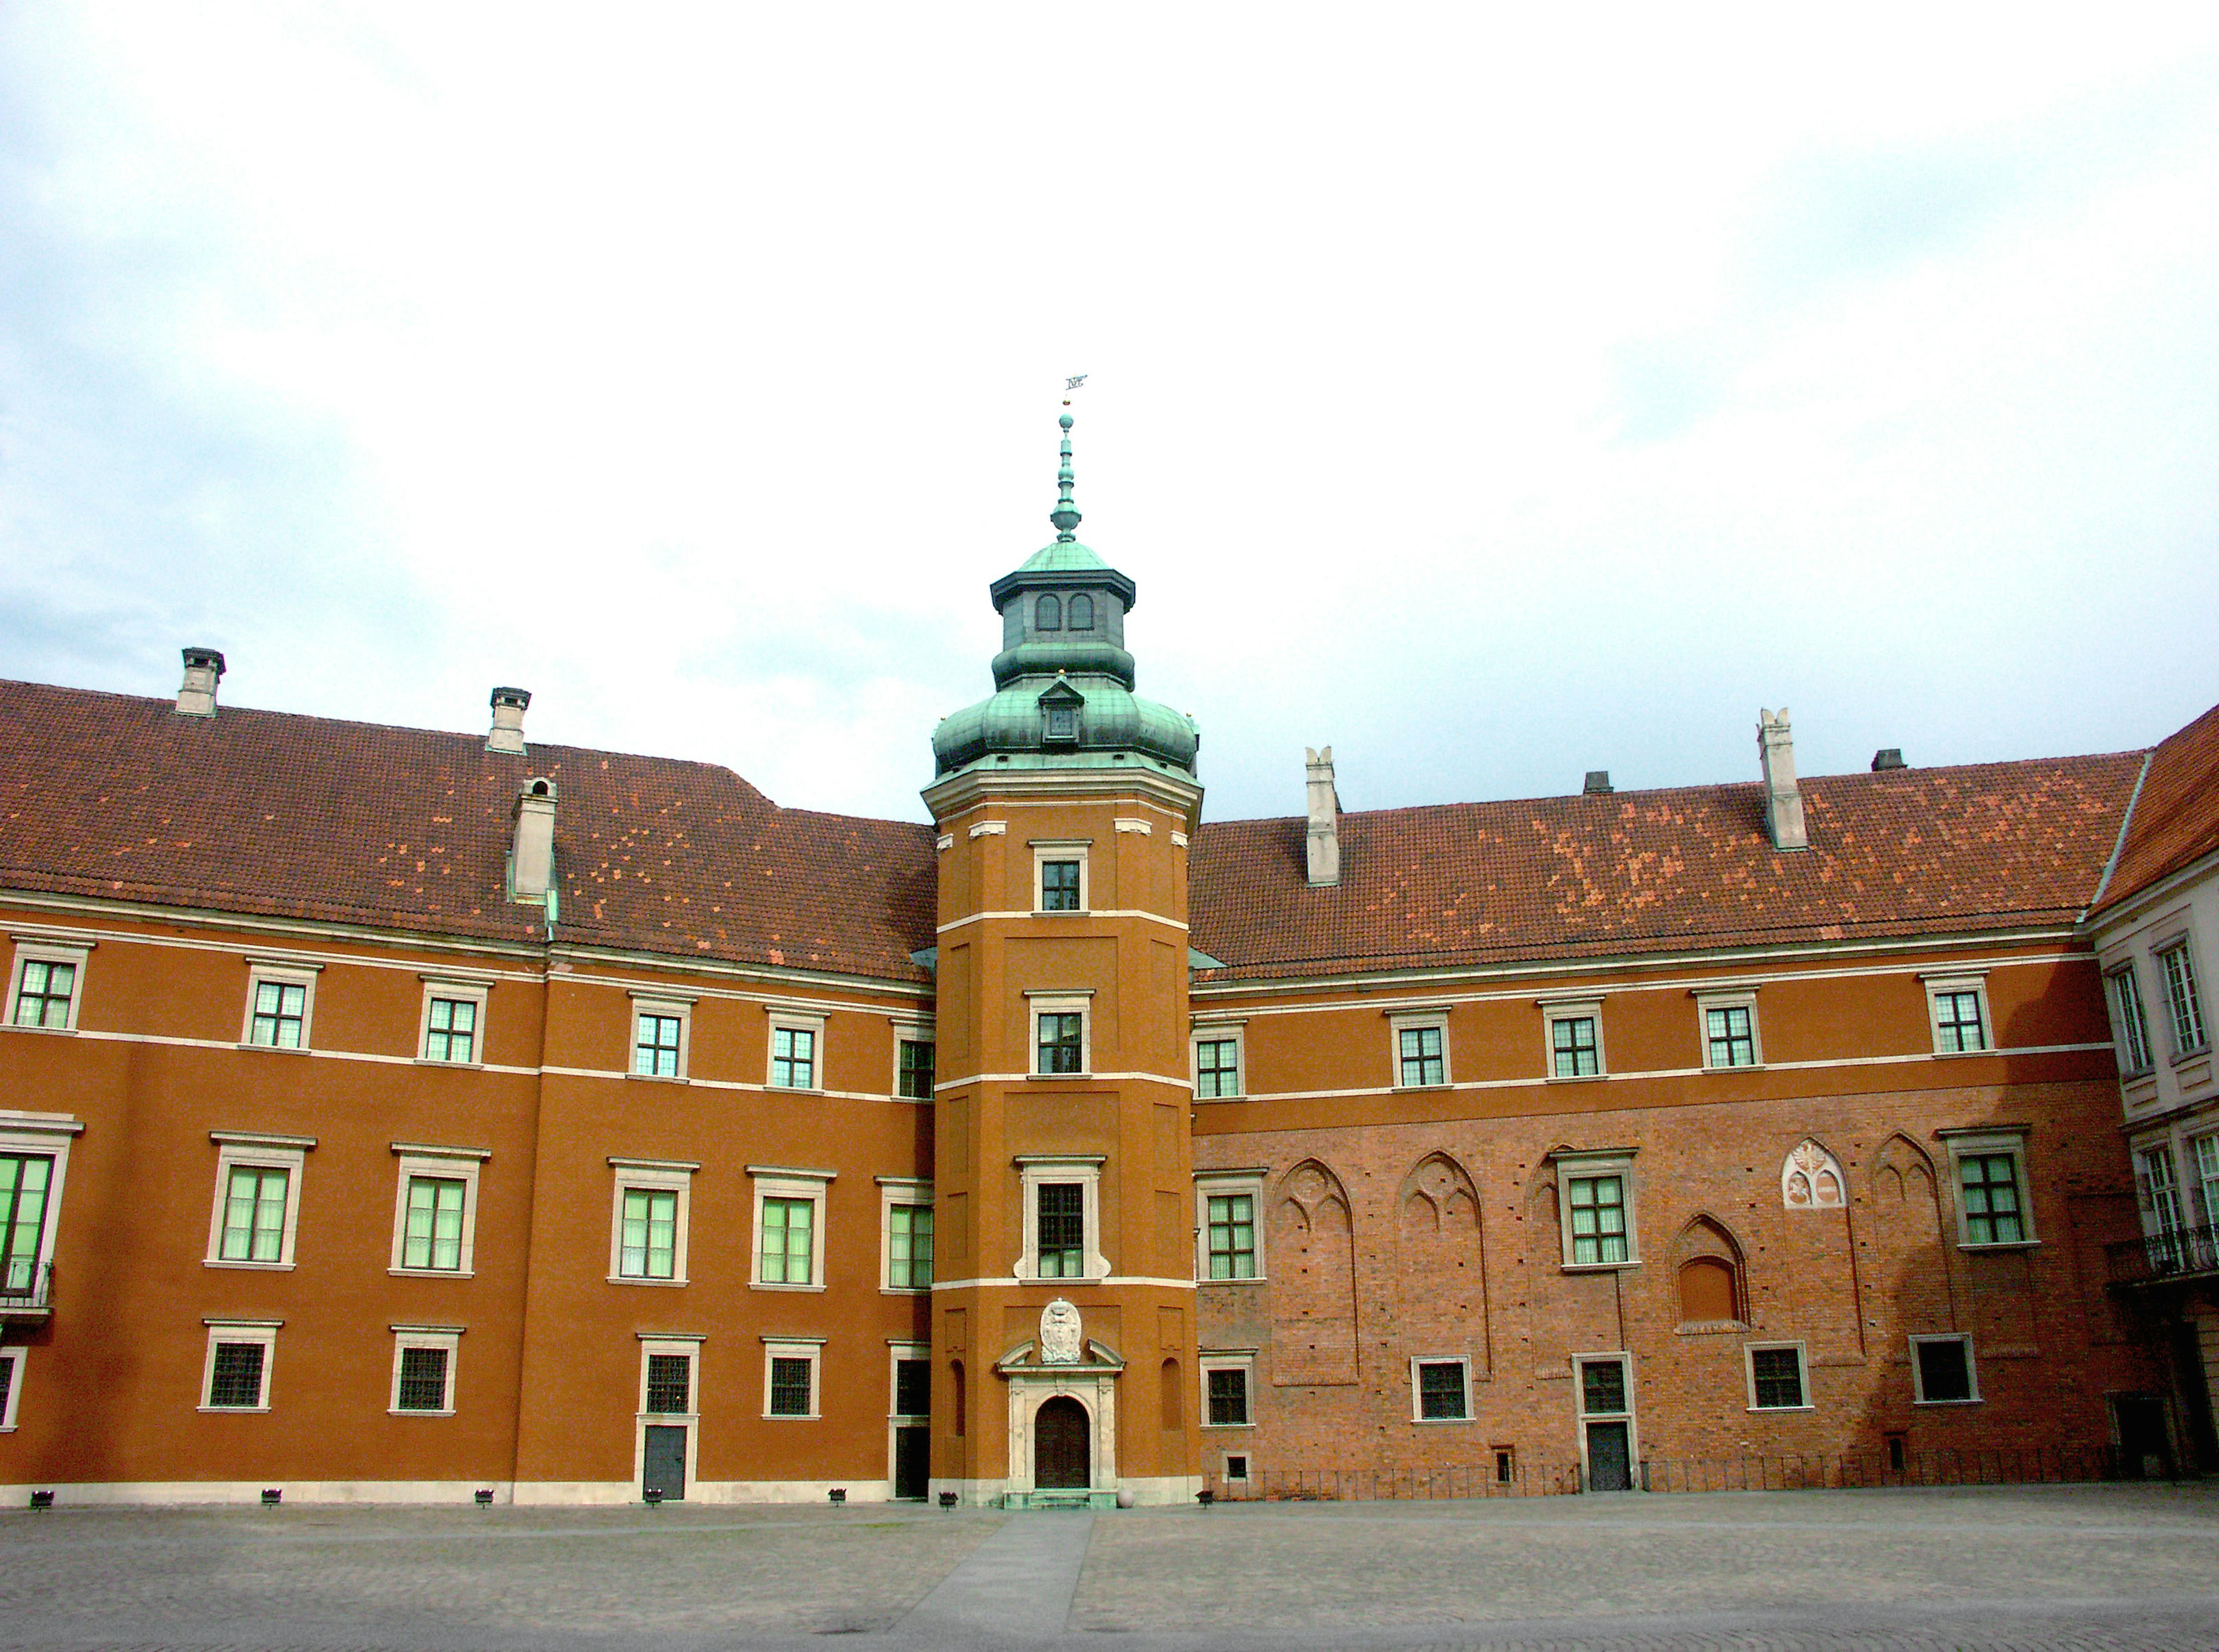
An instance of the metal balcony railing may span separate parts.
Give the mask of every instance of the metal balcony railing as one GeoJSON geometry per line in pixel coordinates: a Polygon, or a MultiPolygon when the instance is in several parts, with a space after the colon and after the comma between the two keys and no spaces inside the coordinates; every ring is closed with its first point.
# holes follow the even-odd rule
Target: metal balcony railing
{"type": "Polygon", "coordinates": [[[34,1270],[0,1271],[0,1317],[16,1315],[44,1316],[51,1311],[53,1264],[49,1262],[34,1270]]]}
{"type": "Polygon", "coordinates": [[[2219,1274],[2219,1226],[2209,1225],[2167,1229],[2137,1239],[2105,1245],[2109,1282],[2115,1284],[2139,1285],[2219,1274]]]}

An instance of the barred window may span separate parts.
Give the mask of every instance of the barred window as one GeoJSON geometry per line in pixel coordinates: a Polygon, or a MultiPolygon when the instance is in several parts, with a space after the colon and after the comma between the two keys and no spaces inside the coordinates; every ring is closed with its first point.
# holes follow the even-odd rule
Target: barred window
{"type": "Polygon", "coordinates": [[[769,1413],[774,1416],[807,1417],[811,1413],[811,1368],[814,1362],[807,1357],[774,1357],[771,1361],[769,1413]]]}
{"type": "Polygon", "coordinates": [[[683,1415],[691,1412],[692,1357],[686,1354],[650,1354],[648,1357],[646,1411],[655,1414],[683,1415]]]}
{"type": "Polygon", "coordinates": [[[679,1077],[682,1016],[642,1011],[637,1015],[634,1073],[640,1076],[674,1078],[679,1077]]]}
{"type": "Polygon", "coordinates": [[[1256,1275],[1253,1196],[1247,1194],[1207,1196],[1207,1236],[1209,1278],[1215,1280],[1253,1278],[1256,1275]]]}
{"type": "Polygon", "coordinates": [[[893,1205],[888,1211],[888,1287],[898,1289],[925,1289],[931,1286],[934,1250],[934,1210],[930,1205],[893,1205]]]}
{"type": "Polygon", "coordinates": [[[254,984],[254,1006],[249,1028],[249,1043],[262,1046],[290,1049],[302,1048],[308,989],[301,984],[258,979],[254,984]]]}
{"type": "Polygon", "coordinates": [[[1081,1277],[1085,1242],[1084,1188],[1081,1183],[1041,1183],[1037,1189],[1039,1277],[1081,1277]]]}
{"type": "Polygon", "coordinates": [[[406,1411],[445,1411],[448,1352],[444,1347],[408,1346],[400,1350],[401,1361],[396,1409],[406,1411]]]}
{"type": "Polygon", "coordinates": [[[1464,1420],[1467,1415],[1464,1367],[1460,1361],[1420,1362],[1418,1365],[1420,1418],[1430,1420],[1464,1420]]]}
{"type": "Polygon", "coordinates": [[[629,1188],[623,1189],[618,1274],[625,1278],[674,1279],[678,1198],[676,1190],[629,1188]]]}
{"type": "Polygon", "coordinates": [[[212,1408],[255,1409],[262,1406],[265,1345],[260,1342],[220,1342],[215,1345],[207,1404],[212,1408]]]}
{"type": "Polygon", "coordinates": [[[475,1059],[476,1003],[471,1000],[433,997],[429,1003],[425,1059],[433,1061],[469,1063],[475,1059]]]}
{"type": "Polygon", "coordinates": [[[807,1284],[812,1282],[814,1201],[804,1198],[767,1197],[762,1200],[762,1228],[759,1282],[766,1283],[807,1284]]]}
{"type": "Polygon", "coordinates": [[[1791,1347],[1753,1349],[1750,1355],[1755,1406],[1758,1408],[1800,1408],[1805,1405],[1801,1351],[1791,1347]]]}
{"type": "Polygon", "coordinates": [[[68,1027],[71,1002],[75,988],[77,971],[76,964],[32,959],[23,962],[13,1018],[15,1026],[57,1029],[68,1027]]]}
{"type": "Polygon", "coordinates": [[[1247,1369],[1241,1368],[1213,1367],[1208,1369],[1208,1421],[1214,1426],[1246,1426],[1250,1423],[1247,1369]]]}
{"type": "Polygon", "coordinates": [[[1404,1087],[1422,1087],[1445,1084],[1443,1028],[1434,1026],[1399,1028],[1399,1084],[1404,1087]]]}

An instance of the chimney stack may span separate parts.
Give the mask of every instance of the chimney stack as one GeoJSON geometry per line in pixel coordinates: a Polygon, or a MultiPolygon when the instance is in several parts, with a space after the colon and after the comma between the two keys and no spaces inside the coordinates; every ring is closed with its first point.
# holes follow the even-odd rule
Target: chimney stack
{"type": "Polygon", "coordinates": [[[1307,794],[1308,813],[1307,860],[1308,882],[1313,887],[1337,886],[1340,879],[1338,833],[1339,805],[1331,746],[1320,749],[1307,749],[1307,794]]]}
{"type": "Polygon", "coordinates": [[[1891,748],[1877,749],[1871,763],[1871,771],[1874,773],[1908,767],[1900,748],[1891,748]]]}
{"type": "Polygon", "coordinates": [[[218,683],[226,668],[224,654],[214,649],[189,646],[182,650],[184,674],[173,711],[179,715],[211,717],[216,715],[218,683]]]}
{"type": "Polygon", "coordinates": [[[523,755],[526,749],[522,730],[523,717],[531,699],[529,691],[516,687],[497,686],[491,692],[492,724],[486,747],[487,751],[523,755]]]}
{"type": "Polygon", "coordinates": [[[1614,793],[1608,770],[1587,771],[1582,792],[1588,795],[1606,795],[1614,793]]]}
{"type": "Polygon", "coordinates": [[[1760,759],[1766,786],[1765,813],[1768,834],[1777,850],[1801,850],[1808,848],[1803,807],[1796,777],[1788,711],[1784,705],[1777,714],[1762,708],[1757,733],[1760,759]]]}
{"type": "Polygon", "coordinates": [[[510,866],[510,899],[552,905],[552,844],[557,790],[553,780],[543,778],[531,780],[519,794],[513,810],[513,839],[510,866]]]}

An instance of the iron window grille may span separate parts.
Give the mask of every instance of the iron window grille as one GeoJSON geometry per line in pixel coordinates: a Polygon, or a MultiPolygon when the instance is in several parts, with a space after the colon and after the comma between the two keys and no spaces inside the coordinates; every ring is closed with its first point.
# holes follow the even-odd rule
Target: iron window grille
{"type": "Polygon", "coordinates": [[[637,1017],[634,1072],[639,1076],[673,1078],[679,1077],[682,1017],[641,1011],[637,1017]]]}
{"type": "Polygon", "coordinates": [[[442,1347],[410,1346],[402,1348],[396,1406],[398,1410],[437,1412],[446,1410],[446,1394],[448,1351],[442,1347]]]}
{"type": "Polygon", "coordinates": [[[1039,1276],[1044,1278],[1082,1276],[1085,1235],[1084,1188],[1081,1183],[1042,1183],[1037,1189],[1039,1276]]]}
{"type": "Polygon", "coordinates": [[[1420,1419],[1429,1420],[1465,1420],[1467,1413],[1464,1365],[1458,1361],[1420,1362],[1418,1366],[1420,1419]]]}
{"type": "Polygon", "coordinates": [[[215,1347],[211,1369],[208,1404],[211,1408],[255,1409],[261,1407],[265,1345],[259,1342],[219,1342],[215,1347]]]}
{"type": "Polygon", "coordinates": [[[1207,1196],[1209,1277],[1215,1280],[1253,1278],[1256,1273],[1252,1195],[1240,1194],[1207,1196]]]}
{"type": "Polygon", "coordinates": [[[1080,863],[1075,860],[1055,860],[1041,862],[1041,910],[1044,911],[1076,911],[1080,910],[1080,863]]]}
{"type": "Polygon", "coordinates": [[[814,1201],[804,1198],[767,1197],[762,1200],[762,1233],[759,1283],[807,1284],[812,1282],[812,1258],[814,1201]]]}
{"type": "Polygon", "coordinates": [[[0,1295],[25,1296],[34,1293],[43,1234],[43,1224],[54,1161],[51,1157],[23,1154],[0,1154],[0,1295]]]}
{"type": "Polygon", "coordinates": [[[649,1354],[648,1359],[646,1411],[653,1414],[683,1415],[690,1413],[692,1357],[686,1354],[649,1354]]]}
{"type": "Polygon", "coordinates": [[[77,966],[71,963],[28,959],[23,964],[13,1020],[16,1026],[58,1029],[68,1027],[71,1002],[75,991],[77,966]]]}
{"type": "Polygon", "coordinates": [[[1208,1369],[1208,1419],[1215,1426],[1245,1426],[1250,1424],[1247,1375],[1246,1369],[1217,1367],[1208,1369]]]}
{"type": "Polygon", "coordinates": [[[1437,1026],[1399,1028],[1400,1084],[1404,1087],[1437,1086],[1446,1083],[1442,1028],[1437,1026]]]}
{"type": "Polygon", "coordinates": [[[1082,1071],[1083,1038],[1083,1015],[1081,1012],[1041,1012],[1038,1016],[1037,1071],[1042,1074],[1077,1074],[1082,1071]]]}
{"type": "Polygon", "coordinates": [[[1569,1177],[1568,1194],[1570,1213],[1574,1264],[1592,1264],[1623,1262],[1628,1259],[1625,1219],[1624,1178],[1619,1175],[1569,1177]]]}
{"type": "Polygon", "coordinates": [[[902,1358],[895,1362],[895,1411],[897,1415],[906,1417],[924,1417],[930,1413],[930,1363],[929,1360],[902,1358]]]}
{"type": "Polygon", "coordinates": [[[1625,1415],[1628,1412],[1625,1365],[1619,1359],[1581,1362],[1581,1398],[1582,1415],[1588,1417],[1625,1415]]]}
{"type": "Polygon", "coordinates": [[[890,1207],[888,1227],[889,1260],[888,1287],[897,1289],[928,1289],[932,1281],[934,1246],[934,1211],[930,1205],[896,1205],[890,1207]]]}
{"type": "Polygon", "coordinates": [[[460,1270],[466,1186],[462,1180],[412,1177],[408,1185],[403,1239],[402,1266],[411,1269],[455,1270],[460,1270]]]}
{"type": "Polygon", "coordinates": [[[1801,1408],[1805,1403],[1800,1351],[1793,1348],[1751,1350],[1750,1362],[1756,1407],[1761,1409],[1777,1408],[1790,1409],[1801,1408]]]}
{"type": "Polygon", "coordinates": [[[935,1045],[929,1041],[905,1039],[899,1042],[897,1094],[905,1099],[929,1100],[933,1097],[935,1076],[935,1045]]]}
{"type": "Polygon", "coordinates": [[[2206,1037],[2192,961],[2185,942],[2166,949],[2160,956],[2163,970],[2176,1054],[2187,1054],[2204,1048],[2206,1037]]]}
{"type": "Polygon", "coordinates": [[[285,1169],[263,1166],[233,1165],[228,1177],[223,1228],[218,1254],[221,1260],[276,1264],[281,1262],[290,1173],[285,1169]]]}
{"type": "Polygon", "coordinates": [[[774,1416],[805,1417],[811,1414],[811,1360],[806,1357],[774,1357],[771,1358],[769,1413],[774,1416]]]}
{"type": "Polygon", "coordinates": [[[1588,1016],[1568,1016],[1555,1019],[1551,1022],[1554,1076],[1560,1078],[1592,1077],[1600,1074],[1599,1047],[1595,1019],[1588,1016]]]}
{"type": "Polygon", "coordinates": [[[674,1279],[678,1195],[674,1189],[628,1189],[623,1190],[618,1273],[623,1277],[674,1279]]]}
{"type": "Polygon", "coordinates": [[[1752,1011],[1746,1007],[1731,1006],[1708,1009],[1706,1013],[1709,1065],[1715,1068],[1752,1066],[1756,1064],[1752,1011]]]}
{"type": "Polygon", "coordinates": [[[810,1028],[774,1028],[771,1084],[774,1087],[803,1090],[816,1089],[816,1033],[810,1028]]]}
{"type": "Polygon", "coordinates": [[[289,1049],[302,1048],[307,1003],[307,986],[298,984],[258,979],[254,984],[255,1000],[249,1033],[249,1043],[261,1046],[289,1049]]]}
{"type": "Polygon", "coordinates": [[[1239,1040],[1232,1039],[1199,1040],[1197,1045],[1197,1095],[1201,1099],[1212,1099],[1240,1096],[1239,1040]]]}
{"type": "Polygon", "coordinates": [[[1951,990],[1936,991],[1933,997],[1937,1048],[1941,1053],[1951,1053],[1982,1051],[1989,1046],[1978,990],[1951,990]]]}
{"type": "Polygon", "coordinates": [[[2135,976],[2131,966],[2108,976],[2112,1009],[2126,1068],[2130,1072],[2148,1071],[2153,1065],[2145,1014],[2135,976]]]}
{"type": "Polygon", "coordinates": [[[476,1003],[469,999],[432,998],[428,1009],[425,1059],[442,1062],[470,1063],[475,1059],[476,1003]]]}
{"type": "Polygon", "coordinates": [[[2017,1243],[2027,1238],[2023,1216],[2016,1156],[2007,1153],[1967,1153],[1960,1159],[1960,1178],[1967,1243],[1976,1245],[2017,1243]]]}

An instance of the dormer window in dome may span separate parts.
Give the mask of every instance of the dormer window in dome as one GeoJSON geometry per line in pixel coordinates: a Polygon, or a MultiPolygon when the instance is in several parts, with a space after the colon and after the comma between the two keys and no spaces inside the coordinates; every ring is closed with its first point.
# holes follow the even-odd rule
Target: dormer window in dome
{"type": "Polygon", "coordinates": [[[1037,601],[1035,612],[1035,630],[1039,631],[1053,631],[1063,629],[1062,606],[1060,599],[1053,593],[1041,595],[1037,601]]]}
{"type": "Polygon", "coordinates": [[[1061,677],[1038,698],[1044,715],[1044,740],[1050,744],[1076,744],[1079,732],[1079,711],[1085,702],[1083,696],[1061,677]]]}

